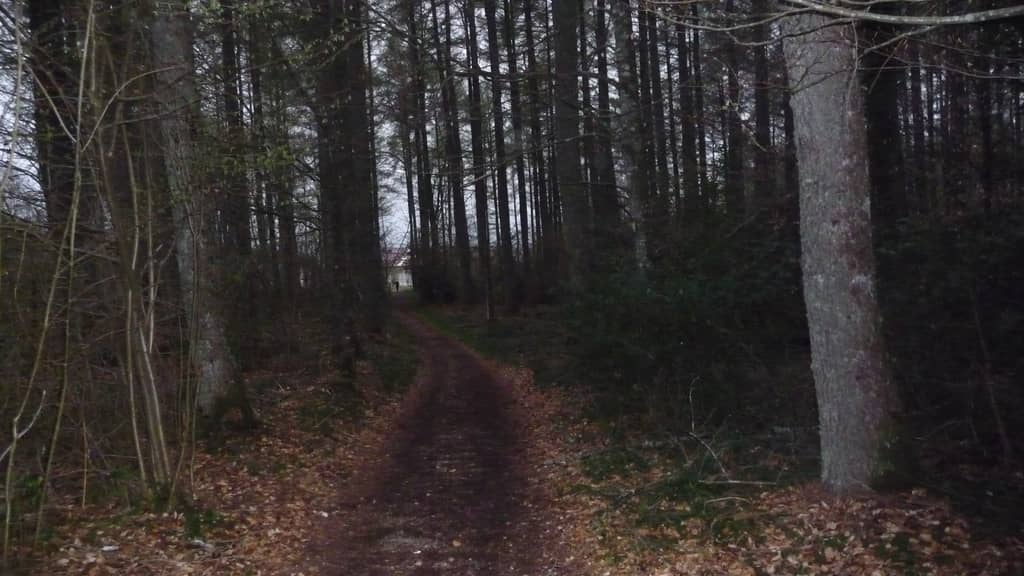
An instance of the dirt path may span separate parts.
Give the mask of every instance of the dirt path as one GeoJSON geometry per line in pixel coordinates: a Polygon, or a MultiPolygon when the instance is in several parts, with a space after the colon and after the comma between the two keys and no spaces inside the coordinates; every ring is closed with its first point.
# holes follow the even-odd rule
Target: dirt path
{"type": "Polygon", "coordinates": [[[407,313],[402,319],[419,341],[422,364],[418,376],[391,426],[376,445],[367,446],[361,460],[364,464],[347,485],[338,511],[327,524],[327,533],[320,552],[327,558],[324,574],[353,575],[565,575],[578,573],[559,548],[559,529],[552,500],[534,476],[538,469],[530,449],[529,416],[518,402],[510,384],[459,342],[438,332],[407,313]]]}

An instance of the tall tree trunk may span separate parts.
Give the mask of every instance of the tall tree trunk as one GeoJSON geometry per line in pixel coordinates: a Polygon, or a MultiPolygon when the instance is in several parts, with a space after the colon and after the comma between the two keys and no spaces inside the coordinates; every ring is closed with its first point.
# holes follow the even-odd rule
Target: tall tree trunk
{"type": "Polygon", "coordinates": [[[491,266],[491,251],[486,164],[486,157],[484,149],[484,135],[481,87],[479,79],[478,44],[475,13],[470,2],[465,2],[464,7],[464,24],[466,31],[466,48],[470,71],[468,78],[468,91],[470,103],[470,118],[473,165],[475,209],[479,265],[486,319],[494,318],[494,305],[491,266]]]}
{"type": "Polygon", "coordinates": [[[526,173],[524,147],[522,109],[515,37],[514,17],[511,0],[504,0],[504,28],[503,32],[510,83],[510,103],[513,132],[513,146],[512,155],[515,160],[517,191],[519,202],[519,235],[521,244],[523,281],[527,282],[531,275],[530,270],[531,263],[529,231],[529,220],[526,197],[526,173]]]}
{"type": "Polygon", "coordinates": [[[914,187],[914,202],[919,213],[926,213],[928,208],[928,198],[931,179],[927,166],[928,152],[925,142],[925,124],[922,85],[923,80],[921,72],[922,68],[920,60],[919,47],[918,42],[911,42],[910,69],[910,93],[912,120],[913,144],[913,167],[911,180],[914,187]]]}
{"type": "Polygon", "coordinates": [[[596,147],[593,167],[596,178],[593,188],[592,200],[594,220],[594,256],[609,258],[619,251],[622,244],[619,193],[616,180],[611,121],[612,116],[608,75],[608,13],[607,0],[596,0],[595,15],[595,42],[598,76],[598,115],[596,125],[596,147]]]}
{"type": "Polygon", "coordinates": [[[260,240],[268,249],[274,274],[271,279],[279,292],[281,284],[278,273],[280,266],[278,239],[278,232],[275,221],[276,201],[269,175],[271,170],[267,165],[268,140],[265,108],[266,108],[264,88],[263,71],[267,64],[267,52],[264,44],[266,31],[260,14],[255,14],[250,17],[249,24],[250,83],[252,112],[252,137],[253,143],[250,152],[253,159],[256,197],[262,197],[263,209],[257,216],[258,220],[264,223],[266,238],[260,240]]]}
{"type": "Polygon", "coordinates": [[[469,301],[475,298],[475,289],[472,279],[471,259],[463,184],[464,180],[463,152],[461,139],[457,95],[452,71],[451,56],[451,18],[449,4],[445,3],[446,21],[445,39],[442,50],[437,12],[437,4],[435,0],[431,4],[433,27],[433,37],[438,60],[441,64],[442,110],[445,120],[446,146],[449,168],[449,190],[452,202],[456,249],[459,266],[461,299],[469,301]]]}
{"type": "Polygon", "coordinates": [[[175,253],[180,278],[182,302],[189,328],[191,353],[196,369],[196,405],[204,415],[215,418],[236,389],[240,390],[242,385],[237,378],[236,366],[228,348],[224,328],[224,321],[211,289],[207,229],[202,217],[208,208],[193,171],[196,161],[192,137],[198,98],[194,83],[193,43],[190,17],[183,2],[175,0],[157,5],[150,33],[151,50],[157,85],[156,93],[160,111],[159,124],[164,146],[163,156],[174,225],[175,253]]]}
{"type": "Polygon", "coordinates": [[[76,25],[70,21],[71,12],[68,0],[32,0],[26,4],[32,38],[30,49],[30,62],[36,82],[34,109],[36,148],[39,182],[46,206],[47,218],[58,239],[70,215],[75,179],[73,160],[75,154],[73,140],[62,125],[62,119],[74,119],[76,115],[77,80],[74,76],[80,68],[75,41],[71,32],[76,25]]]}
{"type": "Polygon", "coordinates": [[[423,300],[432,301],[438,296],[436,292],[438,287],[436,252],[438,243],[434,207],[431,166],[427,129],[425,88],[420,50],[420,38],[418,34],[418,26],[417,2],[408,2],[408,8],[409,54],[412,77],[411,89],[414,113],[413,131],[414,135],[414,149],[416,160],[417,188],[420,236],[416,243],[417,251],[415,259],[418,270],[416,278],[419,282],[417,290],[423,300]]]}
{"type": "MultiPolygon", "coordinates": [[[[708,183],[706,122],[704,116],[704,89],[702,63],[702,56],[699,30],[695,29],[692,32],[692,44],[690,52],[690,62],[692,67],[694,108],[694,122],[697,128],[700,178],[700,196],[702,200],[701,205],[706,208],[710,207],[714,201],[712,197],[708,183]]],[[[691,6],[691,14],[694,22],[699,23],[698,5],[694,2],[691,6]]]]}
{"type": "MultiPolygon", "coordinates": [[[[862,81],[866,90],[865,102],[873,212],[872,219],[878,230],[884,233],[892,230],[899,220],[906,216],[906,198],[899,110],[899,93],[903,72],[887,48],[869,51],[861,60],[864,71],[862,81]]],[[[894,30],[886,26],[865,25],[863,43],[868,49],[891,38],[894,30]]]]}
{"type": "Polygon", "coordinates": [[[351,152],[351,177],[345,190],[344,215],[345,246],[350,252],[352,271],[351,292],[346,299],[354,305],[363,329],[377,334],[383,327],[386,292],[384,283],[374,195],[373,174],[377,167],[371,141],[370,116],[367,98],[368,77],[364,46],[364,38],[366,6],[365,0],[349,0],[345,8],[344,30],[351,35],[344,40],[346,75],[349,80],[344,109],[346,133],[351,152]]]}
{"type": "MultiPolygon", "coordinates": [[[[754,85],[755,121],[754,156],[756,181],[752,191],[751,214],[762,211],[775,201],[775,182],[771,135],[770,98],[771,91],[769,73],[768,54],[769,24],[759,24],[754,27],[754,55],[755,77],[754,85]]],[[[753,17],[759,21],[769,17],[768,0],[753,0],[753,17]]]]}
{"type": "Polygon", "coordinates": [[[947,175],[944,180],[944,208],[947,212],[956,212],[966,207],[970,199],[971,183],[970,157],[967,138],[953,132],[969,126],[969,96],[964,75],[959,70],[966,69],[966,59],[965,52],[968,48],[961,30],[950,28],[947,35],[949,48],[946,50],[945,61],[947,68],[944,72],[947,101],[945,112],[942,116],[944,121],[944,132],[943,145],[944,153],[943,164],[947,175]]]}
{"type": "MultiPolygon", "coordinates": [[[[594,184],[596,180],[595,167],[596,145],[594,112],[591,95],[591,83],[589,77],[583,76],[579,80],[580,99],[580,110],[582,117],[581,152],[581,175],[583,183],[583,191],[588,203],[592,202],[594,184]]],[[[581,64],[581,70],[589,67],[586,8],[585,0],[578,0],[578,38],[579,50],[578,59],[581,64]]],[[[592,232],[592,222],[588,211],[586,223],[586,233],[588,238],[592,232]]]]}
{"type": "Polygon", "coordinates": [[[886,364],[880,314],[875,291],[875,266],[872,245],[867,139],[855,55],[847,47],[856,42],[856,31],[852,25],[838,25],[819,15],[800,15],[789,20],[785,48],[789,80],[795,91],[792,98],[801,181],[801,226],[803,279],[819,414],[823,483],[839,493],[871,488],[896,468],[898,396],[886,364]]]}
{"type": "MultiPolygon", "coordinates": [[[[382,234],[379,180],[377,157],[377,114],[375,98],[375,84],[373,74],[373,55],[374,51],[370,24],[365,22],[364,27],[365,51],[366,101],[368,133],[368,152],[371,162],[369,163],[371,184],[370,189],[372,197],[373,225],[373,234],[377,241],[377,251],[378,261],[375,265],[383,271],[383,255],[380,251],[380,241],[382,234]]],[[[367,5],[367,11],[360,17],[368,19],[370,12],[367,5]]]]}
{"type": "Polygon", "coordinates": [[[941,164],[938,160],[937,149],[937,130],[935,118],[936,108],[936,71],[928,69],[926,75],[926,84],[928,88],[927,109],[926,115],[928,130],[928,146],[927,155],[929,159],[928,164],[931,167],[929,171],[935,177],[930,180],[925,203],[929,214],[941,214],[940,192],[945,178],[941,164]]]}
{"type": "Polygon", "coordinates": [[[504,118],[500,77],[501,73],[496,8],[496,0],[484,0],[488,39],[488,51],[491,79],[492,114],[494,129],[494,150],[497,185],[498,218],[500,229],[499,255],[501,264],[505,306],[514,311],[518,307],[517,294],[517,279],[512,241],[507,170],[509,165],[505,147],[504,118]]]}
{"type": "Polygon", "coordinates": [[[245,133],[241,102],[234,0],[221,0],[221,11],[222,97],[227,127],[227,146],[230,153],[223,158],[224,198],[224,216],[226,235],[226,244],[239,255],[248,255],[251,249],[251,238],[249,202],[245,169],[245,133]]]}
{"type": "Polygon", "coordinates": [[[578,41],[579,5],[577,1],[558,1],[552,6],[555,36],[555,133],[558,161],[556,174],[561,198],[564,206],[563,227],[568,259],[567,266],[568,278],[571,289],[583,286],[590,266],[589,241],[587,234],[588,206],[581,180],[579,146],[579,116],[580,99],[578,83],[579,65],[578,41]]]}
{"type": "MultiPolygon", "coordinates": [[[[658,194],[656,159],[656,145],[654,139],[654,125],[652,109],[651,78],[648,39],[649,22],[642,5],[637,2],[637,40],[636,47],[638,67],[640,114],[643,155],[641,159],[641,174],[645,181],[645,195],[642,216],[645,220],[650,220],[651,206],[658,194]]],[[[650,227],[651,222],[646,222],[652,233],[648,235],[648,249],[651,253],[654,249],[653,243],[662,237],[659,230],[650,227]]]]}
{"type": "Polygon", "coordinates": [[[651,215],[661,235],[669,234],[670,197],[671,191],[665,125],[665,108],[664,104],[659,44],[660,36],[658,29],[658,17],[653,11],[646,11],[648,26],[648,43],[652,112],[651,110],[653,149],[656,159],[657,194],[654,198],[651,215]]]}
{"type": "Polygon", "coordinates": [[[666,73],[666,94],[667,110],[668,148],[670,155],[670,163],[672,174],[671,184],[674,214],[677,220],[682,220],[683,207],[680,171],[679,142],[677,131],[676,92],[672,61],[673,41],[673,27],[666,23],[663,32],[664,57],[666,73]]]}
{"type": "Polygon", "coordinates": [[[785,188],[780,199],[782,203],[780,213],[784,223],[784,230],[785,236],[795,242],[799,242],[799,192],[800,188],[796,138],[794,120],[794,115],[791,103],[792,93],[787,76],[784,80],[786,84],[783,93],[784,134],[785,143],[784,158],[784,174],[785,188]]]}
{"type": "Polygon", "coordinates": [[[623,174],[623,188],[629,199],[629,209],[633,227],[634,260],[638,269],[642,271],[648,268],[648,261],[645,223],[642,216],[647,194],[646,181],[642,176],[642,159],[644,155],[640,105],[632,27],[632,9],[627,1],[613,0],[611,4],[613,29],[615,40],[615,60],[619,81],[619,140],[622,144],[623,174]]]}
{"type": "MultiPolygon", "coordinates": [[[[745,190],[744,183],[744,136],[740,113],[739,56],[739,45],[734,39],[725,39],[724,59],[727,70],[727,146],[724,191],[727,215],[734,218],[740,217],[743,211],[745,190]]],[[[735,0],[726,0],[725,9],[727,14],[736,15],[735,0]]]]}
{"type": "Polygon", "coordinates": [[[687,223],[694,223],[700,212],[701,203],[699,178],[700,174],[700,167],[698,163],[696,139],[696,124],[702,121],[694,111],[693,92],[700,87],[692,85],[689,66],[691,52],[686,40],[687,29],[681,22],[676,28],[679,69],[679,81],[681,128],[680,132],[681,140],[680,147],[683,177],[683,205],[682,213],[687,223]]]}
{"type": "Polygon", "coordinates": [[[540,223],[539,240],[534,242],[540,244],[539,254],[542,260],[538,277],[540,283],[539,292],[543,293],[552,282],[553,273],[552,269],[557,259],[555,252],[558,248],[553,229],[549,197],[547,174],[544,150],[544,136],[541,118],[542,101],[538,77],[542,73],[537,62],[534,32],[533,0],[522,0],[524,16],[528,74],[527,79],[528,103],[532,161],[536,174],[534,182],[537,208],[540,223]]]}
{"type": "MultiPolygon", "coordinates": [[[[977,109],[976,114],[979,132],[981,136],[981,165],[978,173],[982,195],[981,202],[983,210],[987,214],[991,212],[993,204],[996,170],[993,135],[992,85],[997,81],[986,76],[991,75],[989,59],[986,55],[980,55],[976,57],[974,72],[981,77],[973,79],[977,109]]],[[[992,44],[991,33],[984,31],[979,35],[981,39],[978,45],[987,46],[992,44]]]]}

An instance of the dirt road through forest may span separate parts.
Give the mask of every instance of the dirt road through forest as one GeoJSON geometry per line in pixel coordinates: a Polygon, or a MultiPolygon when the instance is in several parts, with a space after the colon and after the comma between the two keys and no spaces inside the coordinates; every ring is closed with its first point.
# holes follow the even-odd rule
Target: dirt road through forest
{"type": "Polygon", "coordinates": [[[346,484],[339,508],[328,522],[321,553],[327,560],[324,573],[342,575],[567,575],[580,573],[567,561],[568,551],[559,549],[559,528],[551,499],[541,483],[530,481],[537,468],[530,456],[529,416],[517,401],[511,383],[455,339],[442,334],[406,312],[400,317],[420,345],[421,368],[399,411],[377,445],[367,446],[360,460],[364,464],[346,484]]]}

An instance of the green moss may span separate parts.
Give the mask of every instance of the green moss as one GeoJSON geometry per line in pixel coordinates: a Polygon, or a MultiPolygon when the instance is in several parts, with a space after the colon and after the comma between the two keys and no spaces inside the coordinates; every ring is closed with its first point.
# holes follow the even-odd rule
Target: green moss
{"type": "Polygon", "coordinates": [[[582,469],[585,475],[592,480],[599,482],[607,480],[615,476],[625,476],[631,473],[646,471],[650,465],[640,453],[624,447],[611,447],[585,456],[582,460],[582,469]]]}

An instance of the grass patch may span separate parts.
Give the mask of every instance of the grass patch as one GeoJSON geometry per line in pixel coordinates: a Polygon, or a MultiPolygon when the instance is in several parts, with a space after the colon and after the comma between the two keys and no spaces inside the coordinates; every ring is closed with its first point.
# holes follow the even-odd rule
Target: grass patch
{"type": "Polygon", "coordinates": [[[415,338],[403,325],[393,320],[388,325],[383,337],[370,341],[367,347],[367,357],[380,379],[383,390],[386,394],[392,394],[404,392],[412,382],[419,366],[419,361],[415,338]]]}
{"type": "Polygon", "coordinates": [[[601,482],[617,476],[627,476],[633,473],[646,471],[649,467],[647,460],[638,452],[622,446],[608,448],[585,456],[581,460],[583,473],[592,481],[601,482]]]}
{"type": "Polygon", "coordinates": [[[479,308],[422,306],[415,309],[416,314],[438,330],[461,341],[481,354],[505,363],[522,365],[532,370],[537,384],[543,386],[556,385],[573,377],[574,371],[567,352],[567,334],[564,328],[564,312],[557,308],[541,306],[528,309],[518,315],[485,321],[479,308]]]}
{"type": "Polygon", "coordinates": [[[200,539],[212,529],[224,524],[223,516],[215,510],[207,508],[201,508],[187,507],[183,510],[184,520],[184,535],[186,539],[191,540],[200,539]]]}

